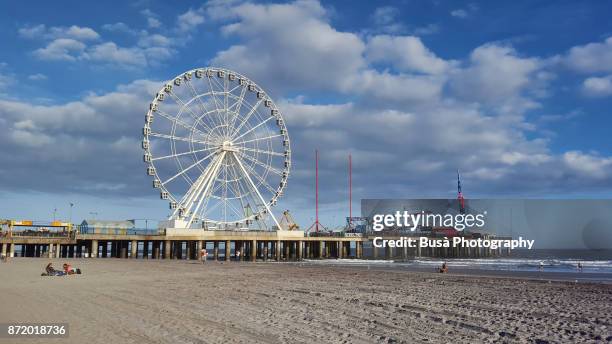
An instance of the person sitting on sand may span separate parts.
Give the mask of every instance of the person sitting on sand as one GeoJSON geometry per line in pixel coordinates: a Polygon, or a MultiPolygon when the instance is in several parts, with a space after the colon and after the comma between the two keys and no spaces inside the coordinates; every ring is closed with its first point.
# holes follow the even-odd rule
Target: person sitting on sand
{"type": "Polygon", "coordinates": [[[446,273],[448,272],[448,268],[446,262],[444,262],[439,270],[440,273],[446,273]]]}
{"type": "Polygon", "coordinates": [[[67,274],[63,271],[58,270],[54,269],[51,262],[49,262],[45,269],[45,273],[42,273],[41,276],[63,276],[67,274]]]}
{"type": "Polygon", "coordinates": [[[72,268],[70,264],[66,263],[63,264],[64,272],[66,275],[81,274],[81,270],[77,268],[77,269],[72,268]]]}

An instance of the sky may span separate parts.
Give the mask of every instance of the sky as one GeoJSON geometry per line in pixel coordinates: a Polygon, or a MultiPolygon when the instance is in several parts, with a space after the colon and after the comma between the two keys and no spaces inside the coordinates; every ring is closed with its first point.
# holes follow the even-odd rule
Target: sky
{"type": "Polygon", "coordinates": [[[347,155],[353,156],[353,201],[357,213],[361,198],[453,198],[456,194],[456,171],[460,169],[465,198],[609,198],[612,194],[612,147],[610,143],[612,92],[612,4],[604,1],[511,1],[503,2],[415,1],[369,2],[304,0],[292,2],[184,1],[102,2],[66,1],[61,8],[51,2],[12,1],[0,3],[0,217],[48,220],[54,216],[79,222],[84,218],[162,220],[168,213],[168,206],[151,187],[140,145],[143,117],[155,92],[168,80],[191,68],[211,66],[230,68],[256,81],[275,101],[283,113],[292,143],[292,173],[284,196],[274,211],[291,210],[300,225],[307,228],[314,220],[314,149],[320,149],[320,199],[321,223],[332,228],[343,224],[348,213],[347,155]]]}

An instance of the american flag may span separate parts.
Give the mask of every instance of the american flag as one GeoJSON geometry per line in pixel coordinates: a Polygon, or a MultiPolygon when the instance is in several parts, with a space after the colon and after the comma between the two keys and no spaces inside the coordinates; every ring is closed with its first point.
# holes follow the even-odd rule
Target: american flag
{"type": "Polygon", "coordinates": [[[460,204],[460,212],[462,215],[465,211],[465,209],[464,198],[462,193],[461,182],[460,177],[459,170],[457,170],[457,180],[458,194],[457,198],[460,204]]]}

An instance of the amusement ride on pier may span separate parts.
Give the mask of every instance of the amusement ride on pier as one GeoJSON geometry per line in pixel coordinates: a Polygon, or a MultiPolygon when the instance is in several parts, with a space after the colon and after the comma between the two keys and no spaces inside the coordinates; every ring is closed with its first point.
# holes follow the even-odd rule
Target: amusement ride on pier
{"type": "Polygon", "coordinates": [[[255,224],[261,229],[282,228],[271,210],[286,187],[291,165],[291,153],[289,136],[281,112],[266,92],[252,80],[231,70],[215,68],[199,68],[182,73],[164,85],[154,98],[146,115],[142,144],[148,174],[153,177],[153,187],[160,189],[160,198],[169,200],[172,213],[165,225],[175,228],[246,229],[255,224]],[[270,227],[267,220],[272,219],[270,227]]]}

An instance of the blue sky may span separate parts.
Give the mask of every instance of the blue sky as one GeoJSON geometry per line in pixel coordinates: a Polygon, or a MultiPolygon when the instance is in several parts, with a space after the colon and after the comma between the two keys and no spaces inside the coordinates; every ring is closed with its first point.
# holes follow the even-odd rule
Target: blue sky
{"type": "Polygon", "coordinates": [[[360,198],[391,197],[455,197],[455,169],[462,169],[466,197],[609,197],[612,193],[612,152],[609,135],[612,96],[612,24],[607,17],[612,10],[609,2],[535,1],[481,2],[429,1],[369,2],[195,2],[69,2],[60,6],[52,2],[4,2],[0,6],[0,123],[4,133],[0,139],[0,217],[50,218],[55,207],[67,218],[69,201],[76,203],[73,219],[81,219],[96,211],[104,218],[162,218],[168,208],[149,187],[138,143],[146,105],[163,81],[191,68],[212,65],[234,69],[256,81],[272,95],[284,113],[294,147],[294,171],[279,210],[289,207],[304,227],[313,220],[313,147],[321,148],[322,222],[339,226],[346,214],[346,154],[353,153],[355,208],[360,198]]]}

